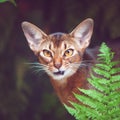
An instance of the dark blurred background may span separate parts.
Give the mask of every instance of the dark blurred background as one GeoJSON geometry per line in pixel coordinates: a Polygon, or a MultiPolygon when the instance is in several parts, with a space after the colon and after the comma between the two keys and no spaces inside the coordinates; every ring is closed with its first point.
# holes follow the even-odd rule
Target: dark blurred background
{"type": "Polygon", "coordinates": [[[74,120],[66,111],[56,96],[48,78],[46,74],[40,73],[35,74],[33,69],[30,68],[30,65],[26,64],[28,63],[37,61],[37,59],[29,48],[26,40],[23,34],[21,27],[21,22],[26,21],[31,22],[39,27],[47,33],[60,32],[69,32],[77,25],[82,21],[87,18],[93,18],[95,22],[94,32],[93,35],[90,47],[97,45],[104,41],[110,41],[114,42],[114,40],[120,37],[120,0],[16,0],[17,7],[10,3],[11,2],[0,3],[0,120],[61,120],[74,120]]]}

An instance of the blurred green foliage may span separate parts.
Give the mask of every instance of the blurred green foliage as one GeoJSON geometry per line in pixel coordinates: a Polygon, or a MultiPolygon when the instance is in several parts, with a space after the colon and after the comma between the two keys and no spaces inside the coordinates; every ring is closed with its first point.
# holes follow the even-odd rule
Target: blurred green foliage
{"type": "Polygon", "coordinates": [[[9,1],[7,0],[0,0],[1,4],[3,2],[9,1]]]}
{"type": "Polygon", "coordinates": [[[0,0],[0,3],[9,2],[13,3],[16,7],[16,3],[15,0],[0,0]]]}
{"type": "Polygon", "coordinates": [[[120,36],[119,30],[120,26],[120,20],[119,11],[120,7],[119,0],[111,1],[113,0],[103,0],[99,1],[95,0],[89,1],[91,0],[16,0],[17,7],[7,2],[0,4],[0,65],[0,120],[47,120],[45,119],[54,120],[67,120],[67,119],[71,120],[74,119],[70,117],[56,96],[48,78],[45,73],[34,74],[34,70],[31,70],[29,65],[25,63],[33,62],[37,61],[35,57],[28,47],[27,42],[23,34],[21,27],[21,22],[26,21],[33,22],[31,23],[35,24],[47,33],[57,32],[58,31],[65,32],[69,32],[79,23],[86,18],[90,17],[95,20],[95,26],[91,46],[97,45],[103,41],[100,40],[106,41],[120,36]]]}

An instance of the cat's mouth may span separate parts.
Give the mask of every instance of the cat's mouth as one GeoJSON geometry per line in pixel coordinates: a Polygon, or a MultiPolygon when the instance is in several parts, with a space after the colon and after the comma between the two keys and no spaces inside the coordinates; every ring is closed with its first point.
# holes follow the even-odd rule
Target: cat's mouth
{"type": "Polygon", "coordinates": [[[65,71],[57,71],[59,72],[54,72],[54,75],[64,75],[65,71]]]}

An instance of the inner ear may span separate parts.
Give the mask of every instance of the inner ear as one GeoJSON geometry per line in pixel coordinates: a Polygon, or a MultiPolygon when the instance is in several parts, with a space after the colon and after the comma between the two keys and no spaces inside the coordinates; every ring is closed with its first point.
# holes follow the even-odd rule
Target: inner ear
{"type": "Polygon", "coordinates": [[[80,44],[82,48],[84,48],[88,47],[89,43],[90,45],[90,41],[93,31],[93,20],[89,18],[85,20],[78,25],[70,34],[70,36],[71,34],[78,43],[79,41],[79,45],[80,44]]]}
{"type": "Polygon", "coordinates": [[[37,52],[40,42],[48,36],[40,29],[36,26],[28,22],[23,22],[22,24],[22,28],[25,36],[28,42],[31,49],[32,50],[35,52],[37,52]]]}

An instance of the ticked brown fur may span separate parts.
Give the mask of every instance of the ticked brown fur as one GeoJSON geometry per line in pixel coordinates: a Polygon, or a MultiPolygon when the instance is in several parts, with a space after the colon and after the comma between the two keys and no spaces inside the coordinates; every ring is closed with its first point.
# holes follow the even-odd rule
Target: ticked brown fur
{"type": "Polygon", "coordinates": [[[96,61],[96,57],[98,52],[98,48],[97,47],[93,49],[86,49],[89,45],[93,30],[93,20],[91,19],[86,19],[75,28],[72,32],[68,34],[62,33],[56,33],[48,35],[47,35],[40,29],[31,23],[25,22],[22,23],[22,27],[26,38],[32,51],[36,54],[38,58],[40,63],[39,65],[50,77],[51,82],[61,102],[70,106],[71,106],[70,102],[68,101],[78,102],[75,97],[73,93],[77,93],[82,94],[77,88],[92,89],[92,85],[91,87],[87,80],[89,76],[91,70],[91,66],[93,66],[96,61]]]}

